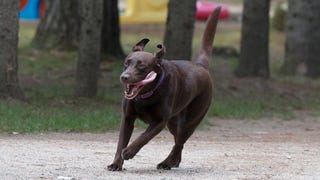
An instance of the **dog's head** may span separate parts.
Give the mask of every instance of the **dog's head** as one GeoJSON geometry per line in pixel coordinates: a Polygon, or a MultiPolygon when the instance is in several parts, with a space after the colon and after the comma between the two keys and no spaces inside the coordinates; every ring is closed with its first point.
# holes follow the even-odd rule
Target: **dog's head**
{"type": "Polygon", "coordinates": [[[144,87],[152,83],[161,72],[161,62],[165,53],[165,49],[163,45],[160,44],[156,46],[160,49],[154,54],[144,51],[145,46],[150,40],[145,38],[140,41],[132,48],[132,52],[127,56],[124,62],[124,70],[120,76],[120,80],[123,84],[125,88],[125,99],[132,99],[136,97],[139,93],[143,91],[144,87]]]}

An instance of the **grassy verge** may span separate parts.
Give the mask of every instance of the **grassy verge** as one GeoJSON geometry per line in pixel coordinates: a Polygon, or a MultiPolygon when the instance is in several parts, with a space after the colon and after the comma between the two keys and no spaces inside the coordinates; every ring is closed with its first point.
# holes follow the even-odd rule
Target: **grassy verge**
{"type": "Polygon", "coordinates": [[[31,132],[54,131],[62,131],[67,132],[71,131],[80,132],[85,131],[96,132],[100,132],[116,128],[119,126],[120,113],[117,108],[110,106],[102,106],[93,101],[85,100],[81,102],[75,102],[68,104],[61,102],[49,105],[47,104],[42,105],[36,104],[14,102],[0,102],[0,113],[1,119],[0,123],[1,131],[8,132],[31,132]]]}

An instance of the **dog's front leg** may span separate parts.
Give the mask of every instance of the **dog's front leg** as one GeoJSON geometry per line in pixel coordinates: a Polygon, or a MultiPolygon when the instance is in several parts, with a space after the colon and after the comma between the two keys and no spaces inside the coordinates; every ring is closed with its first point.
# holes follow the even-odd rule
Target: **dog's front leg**
{"type": "Polygon", "coordinates": [[[124,115],[121,122],[121,125],[117,149],[114,160],[112,164],[108,166],[108,170],[113,171],[121,171],[122,169],[124,159],[121,156],[122,150],[127,146],[132,134],[134,127],[134,125],[135,117],[131,116],[126,116],[124,115]]]}
{"type": "Polygon", "coordinates": [[[127,148],[123,149],[122,153],[122,157],[125,161],[126,160],[133,158],[140,149],[146,144],[154,137],[163,130],[166,124],[166,122],[167,121],[164,120],[160,121],[152,122],[149,126],[144,133],[143,133],[134,141],[130,144],[127,148]]]}

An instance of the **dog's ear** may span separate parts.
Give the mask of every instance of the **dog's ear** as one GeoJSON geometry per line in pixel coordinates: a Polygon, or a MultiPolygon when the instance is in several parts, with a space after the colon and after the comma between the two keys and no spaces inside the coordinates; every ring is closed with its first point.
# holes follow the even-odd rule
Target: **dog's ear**
{"type": "Polygon", "coordinates": [[[160,44],[158,44],[157,47],[158,48],[160,49],[155,53],[155,57],[158,65],[159,64],[160,64],[165,54],[165,50],[166,52],[164,45],[160,44]]]}
{"type": "Polygon", "coordinates": [[[143,51],[145,46],[149,41],[149,39],[145,38],[141,40],[134,46],[133,46],[132,50],[133,52],[138,51],[143,51]]]}

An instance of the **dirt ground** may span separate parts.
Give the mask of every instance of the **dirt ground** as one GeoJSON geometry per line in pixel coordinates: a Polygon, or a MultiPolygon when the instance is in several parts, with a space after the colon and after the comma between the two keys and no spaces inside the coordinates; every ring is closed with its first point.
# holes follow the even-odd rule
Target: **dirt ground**
{"type": "MultiPolygon", "coordinates": [[[[55,133],[33,134],[0,134],[0,179],[108,179],[230,179],[320,179],[320,121],[314,117],[304,119],[287,121],[274,119],[250,120],[232,120],[214,119],[210,120],[210,127],[197,131],[187,143],[184,149],[182,162],[180,168],[176,168],[169,171],[156,169],[156,164],[163,160],[169,152],[173,143],[172,136],[166,131],[162,132],[139,152],[134,159],[125,162],[124,166],[125,170],[121,172],[109,172],[104,168],[112,162],[116,146],[118,131],[100,134],[82,133],[55,133]]],[[[142,130],[136,129],[134,136],[138,135],[142,130]]]]}

